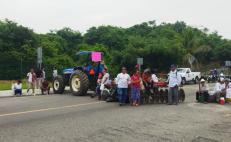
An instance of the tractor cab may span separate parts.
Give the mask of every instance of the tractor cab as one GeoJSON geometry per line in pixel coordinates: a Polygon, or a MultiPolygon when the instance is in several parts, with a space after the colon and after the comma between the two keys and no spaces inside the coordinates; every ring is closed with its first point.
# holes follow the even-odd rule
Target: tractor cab
{"type": "Polygon", "coordinates": [[[76,54],[82,63],[84,65],[77,66],[72,68],[68,68],[63,70],[63,75],[58,77],[54,78],[53,84],[53,88],[55,93],[63,93],[65,86],[70,86],[70,88],[72,92],[72,94],[77,95],[82,95],[86,94],[89,89],[94,90],[97,84],[97,80],[99,75],[102,74],[103,70],[104,70],[104,66],[101,62],[103,57],[103,53],[102,52],[84,51],[80,51],[82,52],[77,52],[76,54]],[[84,59],[81,57],[85,57],[84,59]]]}

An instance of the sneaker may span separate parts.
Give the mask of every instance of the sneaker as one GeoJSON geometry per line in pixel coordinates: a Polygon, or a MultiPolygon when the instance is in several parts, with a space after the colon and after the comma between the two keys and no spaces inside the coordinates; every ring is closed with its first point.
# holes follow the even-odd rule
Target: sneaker
{"type": "Polygon", "coordinates": [[[35,92],[34,94],[33,92],[33,96],[36,96],[35,92]]]}

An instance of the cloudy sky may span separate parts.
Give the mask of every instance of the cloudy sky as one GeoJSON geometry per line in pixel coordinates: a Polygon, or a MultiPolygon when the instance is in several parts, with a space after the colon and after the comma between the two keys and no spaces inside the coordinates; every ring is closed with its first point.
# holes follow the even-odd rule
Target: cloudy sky
{"type": "Polygon", "coordinates": [[[32,28],[36,32],[41,33],[45,33],[51,30],[60,29],[64,27],[70,27],[75,30],[79,30],[80,32],[84,32],[89,28],[93,26],[106,25],[112,25],[124,27],[128,27],[146,21],[155,20],[159,23],[164,22],[184,21],[188,24],[197,27],[206,27],[210,29],[210,31],[217,31],[226,38],[231,39],[231,0],[0,0],[0,20],[7,18],[25,26],[32,28]]]}

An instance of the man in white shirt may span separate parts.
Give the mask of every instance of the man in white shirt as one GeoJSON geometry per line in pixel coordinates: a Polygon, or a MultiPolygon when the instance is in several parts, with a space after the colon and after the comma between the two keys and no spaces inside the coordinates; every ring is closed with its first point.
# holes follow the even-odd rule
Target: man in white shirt
{"type": "Polygon", "coordinates": [[[225,84],[224,80],[225,82],[224,78],[220,78],[220,81],[216,83],[214,91],[216,92],[220,92],[225,89],[225,84]]]}
{"type": "Polygon", "coordinates": [[[225,90],[225,82],[224,78],[220,78],[220,79],[216,84],[214,90],[215,93],[213,94],[216,96],[216,100],[219,104],[219,101],[221,96],[224,96],[226,88],[225,90]]]}
{"type": "Polygon", "coordinates": [[[168,99],[168,104],[170,105],[175,104],[173,105],[178,105],[178,88],[181,84],[181,77],[177,72],[176,66],[175,65],[171,65],[171,70],[169,74],[168,81],[169,81],[168,88],[169,86],[168,99]]]}
{"type": "Polygon", "coordinates": [[[123,66],[122,71],[121,73],[117,75],[116,81],[118,89],[117,90],[119,98],[119,105],[121,106],[125,104],[127,98],[128,90],[128,86],[130,83],[130,79],[131,81],[129,74],[128,76],[127,71],[125,67],[124,68],[123,66]]]}

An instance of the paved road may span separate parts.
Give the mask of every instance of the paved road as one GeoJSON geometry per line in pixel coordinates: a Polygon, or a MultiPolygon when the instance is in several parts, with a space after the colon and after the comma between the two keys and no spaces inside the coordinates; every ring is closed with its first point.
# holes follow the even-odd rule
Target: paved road
{"type": "Polygon", "coordinates": [[[127,142],[131,141],[136,142],[159,142],[163,141],[178,142],[186,142],[190,141],[197,142],[214,142],[219,141],[230,142],[231,136],[231,105],[227,105],[223,106],[215,104],[198,104],[194,102],[193,92],[195,92],[196,86],[185,86],[187,97],[186,102],[177,106],[169,106],[160,104],[150,105],[146,105],[138,107],[129,107],[131,106],[120,107],[115,103],[110,103],[100,102],[95,99],[92,99],[88,97],[77,97],[69,95],[32,96],[28,97],[2,98],[0,100],[0,142],[93,142],[127,142]]]}

